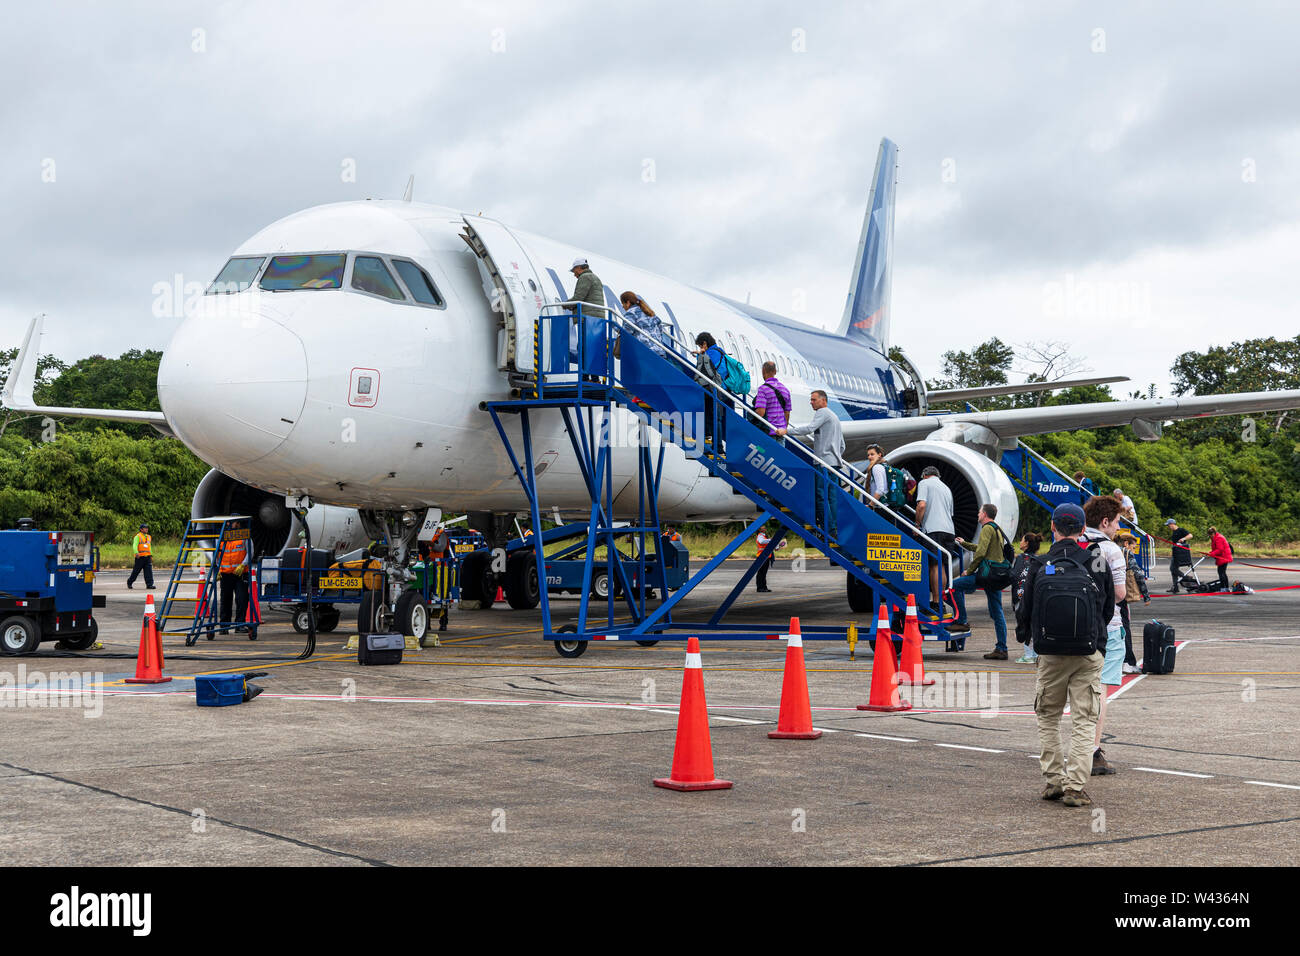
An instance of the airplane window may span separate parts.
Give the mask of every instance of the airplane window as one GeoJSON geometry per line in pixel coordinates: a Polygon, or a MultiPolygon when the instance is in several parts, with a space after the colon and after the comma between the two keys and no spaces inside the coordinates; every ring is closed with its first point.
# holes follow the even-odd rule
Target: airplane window
{"type": "Polygon", "coordinates": [[[341,289],[346,254],[339,253],[318,255],[285,255],[273,257],[260,283],[261,288],[271,291],[341,289]]]}
{"type": "Polygon", "coordinates": [[[419,303],[443,308],[444,303],[432,281],[422,268],[410,261],[394,259],[392,263],[414,298],[419,303]]]}
{"type": "Polygon", "coordinates": [[[225,294],[241,292],[249,288],[265,261],[265,257],[235,257],[228,261],[209,287],[205,294],[225,294]]]}
{"type": "Polygon", "coordinates": [[[351,284],[354,289],[399,301],[406,299],[381,259],[367,256],[359,256],[355,259],[351,284]]]}

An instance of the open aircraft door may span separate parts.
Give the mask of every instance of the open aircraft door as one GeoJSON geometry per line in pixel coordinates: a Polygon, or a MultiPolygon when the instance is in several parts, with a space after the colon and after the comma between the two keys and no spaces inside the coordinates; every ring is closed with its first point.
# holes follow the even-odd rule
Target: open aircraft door
{"type": "Polygon", "coordinates": [[[462,236],[481,261],[481,271],[486,273],[484,284],[495,310],[503,316],[503,342],[498,351],[498,364],[501,369],[530,373],[534,371],[534,324],[546,302],[541,280],[528,255],[511,232],[499,222],[481,217],[465,216],[466,232],[462,236]]]}

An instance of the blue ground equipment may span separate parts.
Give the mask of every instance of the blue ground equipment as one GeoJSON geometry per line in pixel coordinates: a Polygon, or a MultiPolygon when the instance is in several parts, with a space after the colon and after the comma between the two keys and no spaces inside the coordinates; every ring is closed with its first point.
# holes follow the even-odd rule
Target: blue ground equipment
{"type": "Polygon", "coordinates": [[[49,532],[33,530],[0,530],[0,650],[7,655],[31,654],[44,641],[62,641],[68,649],[85,650],[95,643],[99,630],[91,609],[105,606],[105,597],[93,595],[93,581],[96,568],[93,532],[49,532]]]}

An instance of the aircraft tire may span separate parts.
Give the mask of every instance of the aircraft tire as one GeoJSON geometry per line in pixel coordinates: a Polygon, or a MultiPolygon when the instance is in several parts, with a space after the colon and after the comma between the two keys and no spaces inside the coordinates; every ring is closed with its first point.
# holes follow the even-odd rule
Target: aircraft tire
{"type": "Polygon", "coordinates": [[[415,591],[406,591],[399,598],[396,609],[396,625],[403,635],[422,640],[428,632],[429,614],[422,595],[415,591]]]}

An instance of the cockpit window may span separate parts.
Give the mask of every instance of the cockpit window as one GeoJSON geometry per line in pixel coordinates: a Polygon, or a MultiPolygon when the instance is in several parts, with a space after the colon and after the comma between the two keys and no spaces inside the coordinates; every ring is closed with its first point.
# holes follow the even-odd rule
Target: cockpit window
{"type": "Polygon", "coordinates": [[[354,263],[351,284],[357,290],[395,300],[401,301],[406,298],[381,259],[368,256],[357,256],[354,263]]]}
{"type": "Polygon", "coordinates": [[[422,268],[412,262],[405,260],[393,260],[393,264],[415,300],[419,303],[438,307],[442,307],[444,303],[432,281],[422,268]]]}
{"type": "Polygon", "coordinates": [[[265,261],[265,257],[234,257],[228,261],[209,287],[206,294],[225,294],[241,292],[250,287],[265,261]]]}
{"type": "Polygon", "coordinates": [[[302,255],[285,255],[272,257],[260,284],[261,288],[270,291],[337,289],[341,287],[346,255],[339,254],[302,255]]]}

